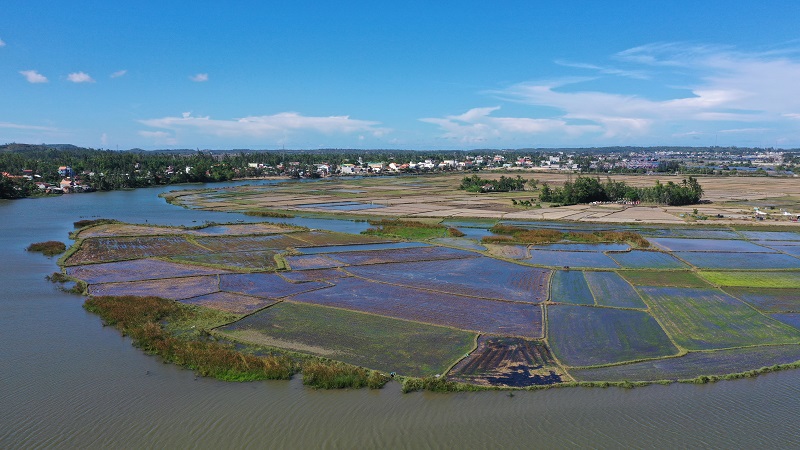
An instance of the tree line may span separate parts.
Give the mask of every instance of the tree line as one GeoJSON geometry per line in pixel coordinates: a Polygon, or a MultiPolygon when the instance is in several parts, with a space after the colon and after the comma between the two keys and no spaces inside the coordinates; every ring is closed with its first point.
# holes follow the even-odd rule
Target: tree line
{"type": "Polygon", "coordinates": [[[698,203],[703,194],[703,190],[696,178],[690,176],[678,184],[671,181],[664,184],[657,180],[654,186],[641,188],[630,186],[623,182],[609,179],[603,184],[599,178],[579,176],[574,182],[570,181],[564,183],[563,187],[551,188],[546,182],[542,186],[540,192],[540,201],[569,205],[583,203],[613,201],[624,201],[656,203],[673,206],[688,205],[698,203]]]}

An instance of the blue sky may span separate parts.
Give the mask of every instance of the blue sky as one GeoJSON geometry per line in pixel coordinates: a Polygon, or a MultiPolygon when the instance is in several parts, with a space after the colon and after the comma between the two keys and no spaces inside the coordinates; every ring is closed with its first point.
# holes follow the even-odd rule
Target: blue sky
{"type": "Polygon", "coordinates": [[[0,14],[0,142],[67,143],[98,148],[306,149],[335,147],[344,148],[453,149],[637,145],[727,145],[793,148],[800,146],[800,1],[561,1],[321,2],[45,1],[8,2],[0,14]]]}

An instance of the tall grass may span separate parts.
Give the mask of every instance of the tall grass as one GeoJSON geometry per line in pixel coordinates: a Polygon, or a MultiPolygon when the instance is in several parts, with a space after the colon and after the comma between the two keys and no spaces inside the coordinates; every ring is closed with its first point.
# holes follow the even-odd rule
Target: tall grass
{"type": "Polygon", "coordinates": [[[155,297],[142,297],[123,296],[119,297],[91,297],[83,304],[87,310],[100,316],[105,324],[115,327],[133,340],[134,345],[150,353],[159,355],[165,360],[194,370],[200,375],[228,381],[248,381],[266,379],[289,379],[296,370],[296,365],[289,357],[281,355],[257,356],[235,351],[232,346],[214,340],[206,334],[206,339],[193,339],[183,336],[177,336],[165,330],[163,323],[171,321],[187,321],[193,313],[191,308],[172,301],[155,297]]]}
{"type": "Polygon", "coordinates": [[[60,254],[66,251],[66,246],[63,242],[57,241],[47,241],[45,242],[33,243],[28,246],[26,250],[34,252],[40,252],[47,256],[52,256],[60,254]]]}
{"type": "Polygon", "coordinates": [[[373,389],[379,389],[385,385],[389,378],[382,374],[376,371],[372,371],[364,368],[336,362],[325,362],[316,360],[305,363],[302,368],[303,380],[303,384],[314,388],[331,389],[353,388],[356,389],[366,387],[373,389]]]}
{"type": "Polygon", "coordinates": [[[432,238],[444,237],[448,233],[448,229],[445,225],[427,223],[416,221],[410,221],[395,219],[384,219],[380,220],[371,220],[367,222],[373,226],[363,232],[363,234],[394,237],[412,240],[424,240],[432,238]]]}
{"type": "Polygon", "coordinates": [[[496,243],[511,242],[525,244],[548,244],[563,241],[590,243],[604,243],[608,242],[621,243],[627,243],[634,247],[646,248],[651,245],[646,239],[637,233],[629,231],[607,231],[585,232],[565,232],[549,229],[527,229],[510,225],[496,224],[489,231],[502,236],[486,236],[482,240],[488,243],[496,243]]]}

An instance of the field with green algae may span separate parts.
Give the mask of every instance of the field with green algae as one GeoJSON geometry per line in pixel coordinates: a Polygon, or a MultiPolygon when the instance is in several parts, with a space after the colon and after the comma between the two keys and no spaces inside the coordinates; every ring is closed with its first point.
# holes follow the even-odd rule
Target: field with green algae
{"type": "MultiPolygon", "coordinates": [[[[448,379],[483,386],[527,387],[573,382],[671,380],[757,371],[763,366],[790,365],[800,358],[800,304],[800,259],[782,249],[797,246],[797,234],[787,232],[672,229],[659,230],[637,227],[643,236],[659,236],[652,241],[662,249],[638,250],[620,242],[544,242],[528,249],[518,244],[480,244],[489,231],[475,232],[474,223],[448,222],[444,230],[461,228],[468,232],[459,238],[421,237],[424,245],[395,243],[383,236],[330,233],[270,224],[235,224],[193,229],[105,223],[81,230],[76,245],[61,259],[66,275],[87,282],[90,296],[160,296],[186,304],[234,314],[226,325],[209,332],[247,347],[311,355],[407,376],[445,375],[448,379]],[[452,249],[449,239],[464,240],[463,250],[452,249]],[[563,270],[564,266],[580,267],[584,270],[563,270]],[[720,266],[728,271],[703,270],[720,266]]],[[[566,232],[580,232],[582,224],[569,225],[566,232]]]]}

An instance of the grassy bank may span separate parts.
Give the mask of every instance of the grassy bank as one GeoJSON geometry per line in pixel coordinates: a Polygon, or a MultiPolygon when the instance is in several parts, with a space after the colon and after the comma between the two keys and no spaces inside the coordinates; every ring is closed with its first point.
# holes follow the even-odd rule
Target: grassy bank
{"type": "Polygon", "coordinates": [[[159,355],[165,360],[194,370],[200,375],[228,381],[247,381],[269,379],[289,379],[298,368],[290,358],[281,355],[259,356],[250,355],[234,350],[232,346],[217,341],[210,337],[204,329],[194,326],[195,333],[178,333],[180,323],[185,326],[208,318],[194,308],[182,305],[170,300],[153,297],[125,297],[93,297],[88,299],[84,306],[87,310],[100,316],[106,325],[114,326],[133,340],[133,344],[149,353],[159,355]],[[172,333],[166,328],[172,326],[172,333]]]}

